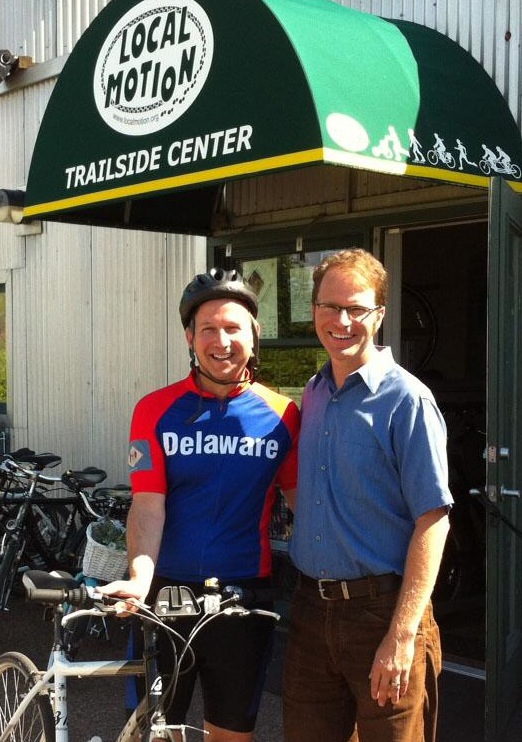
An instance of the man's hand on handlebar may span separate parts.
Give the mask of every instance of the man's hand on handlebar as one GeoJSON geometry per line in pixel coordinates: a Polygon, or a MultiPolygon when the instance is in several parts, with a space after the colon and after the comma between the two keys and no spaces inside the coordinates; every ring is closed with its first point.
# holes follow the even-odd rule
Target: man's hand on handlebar
{"type": "Polygon", "coordinates": [[[119,615],[124,616],[135,613],[139,610],[140,604],[143,604],[148,593],[148,587],[145,591],[143,584],[137,580],[130,579],[128,580],[117,580],[102,586],[97,587],[97,592],[114,597],[122,597],[121,601],[115,604],[116,611],[119,615]]]}

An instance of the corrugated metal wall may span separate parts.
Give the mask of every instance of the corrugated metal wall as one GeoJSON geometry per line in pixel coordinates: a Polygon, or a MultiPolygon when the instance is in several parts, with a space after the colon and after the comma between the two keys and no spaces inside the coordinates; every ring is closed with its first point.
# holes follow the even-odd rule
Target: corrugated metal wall
{"type": "Polygon", "coordinates": [[[0,47],[9,48],[13,53],[32,57],[38,64],[69,53],[78,39],[96,15],[107,5],[110,0],[3,0],[0,4],[0,47]]]}
{"type": "MultiPolygon", "coordinates": [[[[47,223],[41,235],[19,236],[16,227],[0,225],[0,280],[5,280],[8,297],[9,371],[9,413],[13,446],[29,445],[37,449],[53,449],[62,455],[66,466],[98,465],[108,469],[110,482],[124,481],[127,432],[131,410],[139,396],[184,374],[188,368],[188,354],[179,323],[177,307],[182,288],[195,272],[205,269],[206,254],[204,239],[67,226],[47,223]]],[[[520,0],[341,0],[344,5],[387,17],[408,19],[430,26],[451,37],[474,55],[491,74],[520,122],[519,53],[521,19],[520,0]]],[[[86,27],[110,0],[0,0],[0,46],[42,64],[68,54],[86,27]]],[[[0,187],[23,187],[39,125],[54,83],[50,80],[0,95],[0,187]]],[[[310,205],[322,201],[332,209],[346,197],[346,173],[339,169],[337,179],[322,183],[315,178],[308,180],[310,205]]],[[[261,200],[270,207],[278,197],[272,184],[260,181],[245,186],[244,202],[261,200]]],[[[285,193],[293,187],[294,174],[288,174],[285,193]]]]}

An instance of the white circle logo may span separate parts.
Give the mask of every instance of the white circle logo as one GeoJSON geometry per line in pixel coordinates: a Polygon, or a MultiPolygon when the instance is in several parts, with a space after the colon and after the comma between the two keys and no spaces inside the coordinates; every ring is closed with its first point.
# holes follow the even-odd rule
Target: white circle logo
{"type": "Polygon", "coordinates": [[[114,130],[126,135],[146,135],[160,130],[176,121],[192,104],[203,88],[211,66],[214,47],[213,33],[209,18],[203,8],[193,0],[186,0],[183,5],[155,0],[142,0],[120,19],[104,42],[97,60],[93,84],[96,106],[103,120],[114,130]]]}
{"type": "Polygon", "coordinates": [[[328,132],[333,141],[339,146],[348,151],[356,152],[360,152],[366,149],[369,145],[369,138],[367,133],[363,126],[354,118],[345,114],[339,113],[333,113],[328,115],[326,124],[328,132]]]}

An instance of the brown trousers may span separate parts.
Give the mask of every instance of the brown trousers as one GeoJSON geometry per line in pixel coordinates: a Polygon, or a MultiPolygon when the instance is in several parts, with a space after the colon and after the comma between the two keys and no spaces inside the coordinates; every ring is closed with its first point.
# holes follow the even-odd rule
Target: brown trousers
{"type": "Polygon", "coordinates": [[[292,603],[291,623],[284,670],[283,698],[285,742],[411,742],[435,742],[438,704],[438,679],[442,665],[440,638],[430,603],[418,629],[408,691],[395,706],[388,702],[382,708],[371,698],[369,675],[376,649],[387,631],[397,598],[397,592],[371,597],[346,600],[323,601],[315,589],[302,585],[297,587],[292,603]]]}

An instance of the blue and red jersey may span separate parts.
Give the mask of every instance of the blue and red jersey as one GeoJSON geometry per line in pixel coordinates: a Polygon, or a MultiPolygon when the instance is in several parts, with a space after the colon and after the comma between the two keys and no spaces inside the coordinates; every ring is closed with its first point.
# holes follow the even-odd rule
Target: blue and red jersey
{"type": "Polygon", "coordinates": [[[295,488],[297,479],[297,443],[299,424],[299,410],[293,401],[255,382],[246,385],[223,400],[198,388],[192,374],[185,379],[147,395],[136,406],[132,421],[129,460],[133,492],[154,492],[166,497],[166,519],[156,570],[157,576],[199,583],[210,576],[229,580],[268,576],[272,572],[268,531],[277,483],[283,490],[295,488]]]}

